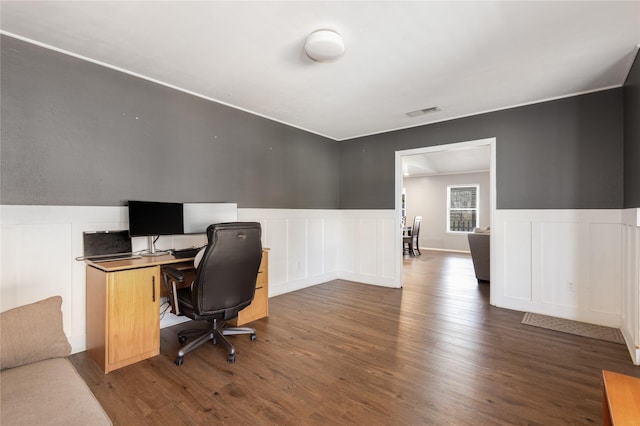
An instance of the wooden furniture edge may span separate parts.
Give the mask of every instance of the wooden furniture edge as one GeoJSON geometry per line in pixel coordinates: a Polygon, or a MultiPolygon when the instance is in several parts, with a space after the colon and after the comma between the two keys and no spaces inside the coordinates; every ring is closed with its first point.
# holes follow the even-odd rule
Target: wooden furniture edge
{"type": "Polygon", "coordinates": [[[635,425],[640,425],[640,378],[604,370],[602,371],[603,383],[603,425],[622,425],[626,426],[635,425]]]}

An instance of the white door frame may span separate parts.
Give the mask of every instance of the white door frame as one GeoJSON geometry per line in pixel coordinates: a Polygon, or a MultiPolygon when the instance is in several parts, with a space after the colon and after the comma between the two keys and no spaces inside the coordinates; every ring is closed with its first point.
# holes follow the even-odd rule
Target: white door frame
{"type": "MultiPolygon", "coordinates": [[[[395,253],[396,275],[396,281],[402,286],[403,275],[402,266],[403,262],[402,239],[401,199],[403,182],[402,157],[412,155],[472,148],[472,147],[489,146],[491,154],[490,165],[490,210],[491,214],[490,225],[492,229],[495,229],[494,224],[496,209],[496,138],[490,138],[463,142],[440,145],[397,151],[395,153],[395,224],[397,233],[395,253]]],[[[494,242],[494,232],[492,232],[490,238],[490,265],[491,273],[490,277],[492,282],[495,269],[494,242]]],[[[490,304],[494,299],[493,294],[494,290],[494,286],[490,286],[490,304]]]]}

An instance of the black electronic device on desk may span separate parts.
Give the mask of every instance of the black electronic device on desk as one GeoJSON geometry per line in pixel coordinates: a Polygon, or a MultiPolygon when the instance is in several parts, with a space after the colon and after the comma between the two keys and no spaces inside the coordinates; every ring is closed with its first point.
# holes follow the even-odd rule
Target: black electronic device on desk
{"type": "Polygon", "coordinates": [[[127,230],[118,230],[114,231],[87,231],[83,232],[83,246],[84,254],[83,258],[97,263],[118,260],[123,260],[141,257],[132,253],[132,244],[127,230]]]}
{"type": "Polygon", "coordinates": [[[129,237],[147,237],[149,250],[143,253],[143,256],[159,256],[167,253],[167,251],[160,250],[156,250],[155,244],[160,235],[180,235],[184,233],[184,223],[183,204],[179,203],[140,201],[132,201],[128,201],[129,233],[129,237]]]}
{"type": "Polygon", "coordinates": [[[197,253],[202,249],[200,248],[186,248],[188,249],[184,249],[174,250],[172,254],[176,258],[191,258],[195,257],[197,253]]]}

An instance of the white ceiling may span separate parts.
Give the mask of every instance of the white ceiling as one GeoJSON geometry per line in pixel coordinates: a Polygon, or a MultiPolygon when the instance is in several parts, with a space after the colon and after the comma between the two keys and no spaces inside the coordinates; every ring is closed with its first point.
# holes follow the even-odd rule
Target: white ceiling
{"type": "Polygon", "coordinates": [[[640,41],[640,1],[431,2],[367,1],[340,2],[250,1],[217,2],[9,1],[1,1],[1,32],[64,51],[336,140],[341,140],[623,85],[640,41]],[[333,63],[314,63],[303,52],[303,41],[310,32],[321,28],[331,28],[343,34],[346,54],[333,63]],[[415,118],[406,117],[406,112],[438,105],[441,111],[415,118]]]}
{"type": "Polygon", "coordinates": [[[403,177],[415,177],[476,172],[488,172],[490,168],[491,158],[491,150],[489,145],[477,147],[471,147],[451,149],[444,145],[442,151],[437,151],[419,154],[409,155],[403,155],[402,158],[403,177]]]}

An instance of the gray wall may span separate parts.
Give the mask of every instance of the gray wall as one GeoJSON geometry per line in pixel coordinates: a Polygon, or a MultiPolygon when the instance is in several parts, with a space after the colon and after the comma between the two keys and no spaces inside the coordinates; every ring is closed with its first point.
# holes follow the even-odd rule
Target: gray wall
{"type": "Polygon", "coordinates": [[[394,151],[401,150],[496,137],[497,209],[554,209],[623,208],[623,179],[622,88],[485,114],[351,140],[340,144],[340,204],[343,209],[394,208],[395,180],[394,151]]]}
{"type": "Polygon", "coordinates": [[[624,138],[625,142],[624,147],[625,158],[624,167],[624,203],[626,208],[636,208],[640,207],[640,54],[637,53],[634,64],[626,80],[624,87],[624,138]]]}
{"type": "Polygon", "coordinates": [[[1,82],[1,204],[86,205],[122,205],[129,199],[186,202],[237,202],[239,207],[272,208],[339,208],[339,146],[334,141],[224,106],[125,74],[2,35],[1,82]]]}
{"type": "Polygon", "coordinates": [[[351,140],[340,143],[81,60],[2,36],[1,85],[0,204],[121,205],[129,199],[188,202],[237,202],[240,207],[273,208],[373,208],[394,209],[394,151],[487,138],[497,137],[497,207],[503,209],[640,207],[640,141],[638,126],[638,63],[623,88],[351,140]],[[623,102],[626,108],[623,140],[623,102]]]}

